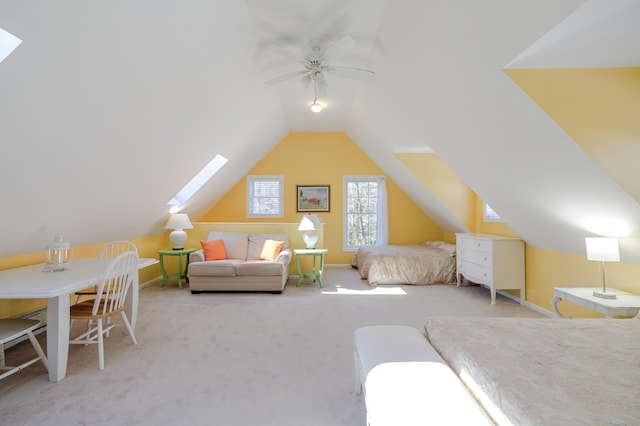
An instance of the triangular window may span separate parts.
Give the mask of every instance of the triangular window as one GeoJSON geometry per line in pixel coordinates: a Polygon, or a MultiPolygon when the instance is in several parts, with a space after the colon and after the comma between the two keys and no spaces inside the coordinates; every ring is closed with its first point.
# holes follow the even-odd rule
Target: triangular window
{"type": "Polygon", "coordinates": [[[0,63],[10,54],[21,44],[22,40],[18,38],[12,34],[0,28],[0,63]]]}

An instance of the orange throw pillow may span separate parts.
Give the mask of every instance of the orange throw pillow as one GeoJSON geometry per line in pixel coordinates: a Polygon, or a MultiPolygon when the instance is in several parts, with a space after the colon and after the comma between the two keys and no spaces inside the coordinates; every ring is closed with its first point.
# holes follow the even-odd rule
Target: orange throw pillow
{"type": "Polygon", "coordinates": [[[280,241],[270,240],[267,239],[264,244],[260,257],[260,259],[265,260],[275,261],[278,255],[281,251],[284,246],[284,241],[280,241]]]}
{"type": "Polygon", "coordinates": [[[227,259],[227,256],[223,240],[213,240],[211,241],[201,241],[201,243],[206,261],[213,260],[223,260],[227,259]]]}

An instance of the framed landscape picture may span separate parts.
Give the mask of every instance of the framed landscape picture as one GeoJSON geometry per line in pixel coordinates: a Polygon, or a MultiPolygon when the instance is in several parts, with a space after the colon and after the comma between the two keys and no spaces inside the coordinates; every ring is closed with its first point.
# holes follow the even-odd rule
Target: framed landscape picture
{"type": "Polygon", "coordinates": [[[315,186],[297,185],[297,212],[328,212],[330,209],[330,186],[315,186]]]}

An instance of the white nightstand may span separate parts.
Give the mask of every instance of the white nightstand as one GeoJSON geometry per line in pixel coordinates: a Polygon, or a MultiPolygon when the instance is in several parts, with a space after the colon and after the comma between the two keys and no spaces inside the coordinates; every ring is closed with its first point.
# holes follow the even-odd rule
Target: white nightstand
{"type": "Polygon", "coordinates": [[[617,294],[617,299],[606,299],[597,297],[593,295],[594,288],[554,288],[554,296],[551,302],[554,311],[558,317],[566,317],[559,312],[556,304],[561,300],[566,300],[581,306],[594,310],[603,314],[608,318],[621,317],[633,317],[638,315],[640,311],[640,295],[633,294],[609,288],[606,291],[617,294]]]}

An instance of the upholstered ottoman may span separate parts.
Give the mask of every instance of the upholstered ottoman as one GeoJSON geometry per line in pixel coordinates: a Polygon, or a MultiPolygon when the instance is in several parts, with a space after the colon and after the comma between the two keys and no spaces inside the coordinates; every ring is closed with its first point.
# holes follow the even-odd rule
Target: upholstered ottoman
{"type": "Polygon", "coordinates": [[[357,391],[364,392],[367,417],[368,426],[450,425],[489,425],[493,424],[463,384],[421,333],[417,329],[406,326],[383,325],[359,328],[354,333],[354,353],[357,391]]]}

